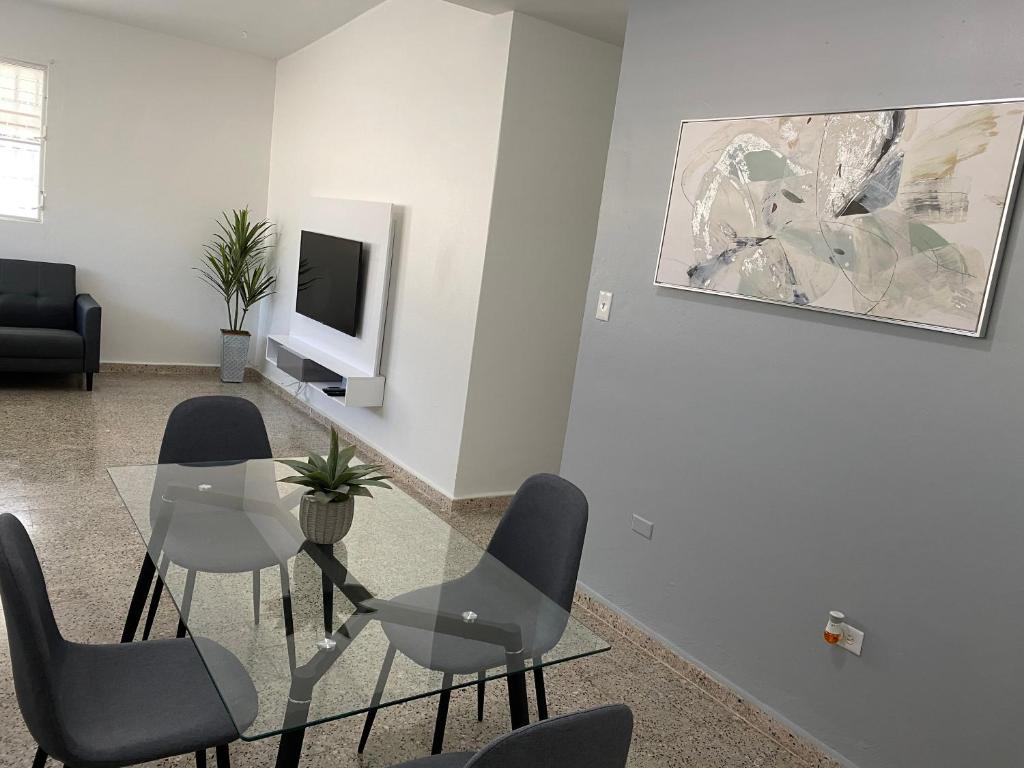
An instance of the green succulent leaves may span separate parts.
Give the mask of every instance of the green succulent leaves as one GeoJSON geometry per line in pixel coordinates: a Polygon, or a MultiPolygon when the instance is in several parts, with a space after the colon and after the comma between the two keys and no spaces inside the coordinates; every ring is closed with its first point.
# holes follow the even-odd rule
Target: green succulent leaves
{"type": "Polygon", "coordinates": [[[356,451],[355,445],[340,449],[337,431],[332,428],[330,451],[326,458],[312,452],[306,461],[296,460],[278,460],[298,474],[284,478],[278,482],[297,484],[311,489],[306,493],[315,497],[319,503],[342,502],[354,496],[372,497],[371,487],[390,489],[390,485],[385,482],[391,477],[380,473],[381,465],[365,464],[350,466],[356,451]]]}

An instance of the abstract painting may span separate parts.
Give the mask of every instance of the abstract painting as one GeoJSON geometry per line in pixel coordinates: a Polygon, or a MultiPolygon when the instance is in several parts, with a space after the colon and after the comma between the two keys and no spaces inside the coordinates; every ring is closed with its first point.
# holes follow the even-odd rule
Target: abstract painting
{"type": "Polygon", "coordinates": [[[687,121],[682,126],[656,278],[656,285],[734,296],[974,336],[983,336],[1021,159],[1024,101],[1004,101],[859,112],[687,121]]]}

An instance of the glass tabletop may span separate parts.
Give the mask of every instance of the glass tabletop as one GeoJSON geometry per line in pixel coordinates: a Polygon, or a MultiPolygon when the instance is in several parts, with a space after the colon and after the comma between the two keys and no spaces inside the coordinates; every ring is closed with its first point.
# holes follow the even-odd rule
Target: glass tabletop
{"type": "Polygon", "coordinates": [[[229,464],[136,466],[108,469],[110,475],[241,736],[253,740],[460,687],[609,650],[607,642],[575,620],[555,602],[401,490],[374,489],[374,498],[357,498],[352,529],[334,546],[307,542],[297,519],[302,488],[277,482],[291,471],[272,459],[229,464]]]}

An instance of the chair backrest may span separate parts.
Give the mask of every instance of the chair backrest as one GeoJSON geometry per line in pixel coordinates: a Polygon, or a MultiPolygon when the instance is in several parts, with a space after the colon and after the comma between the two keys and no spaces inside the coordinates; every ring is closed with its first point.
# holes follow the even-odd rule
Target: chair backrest
{"type": "Polygon", "coordinates": [[[496,739],[470,759],[464,768],[604,768],[624,768],[628,757],[633,725],[632,711],[627,706],[619,704],[600,707],[542,721],[524,727],[496,739]]]}
{"type": "Polygon", "coordinates": [[[73,329],[76,294],[76,271],[74,265],[9,259],[0,259],[0,326],[65,329],[73,329]]]}
{"type": "Polygon", "coordinates": [[[16,694],[26,725],[38,744],[49,754],[59,755],[64,753],[62,731],[56,716],[58,695],[57,681],[65,643],[55,622],[44,579],[34,547],[22,523],[11,513],[0,514],[0,592],[7,629],[16,694]]]}
{"type": "Polygon", "coordinates": [[[518,490],[495,531],[486,551],[502,562],[567,611],[571,608],[588,521],[588,503],[583,493],[569,481],[551,474],[538,474],[527,479],[518,490]]]}
{"type": "Polygon", "coordinates": [[[237,462],[271,458],[271,449],[264,422],[259,410],[253,403],[243,398],[231,396],[202,396],[183,401],[172,410],[166,426],[159,455],[159,464],[180,464],[216,462],[237,462]]]}

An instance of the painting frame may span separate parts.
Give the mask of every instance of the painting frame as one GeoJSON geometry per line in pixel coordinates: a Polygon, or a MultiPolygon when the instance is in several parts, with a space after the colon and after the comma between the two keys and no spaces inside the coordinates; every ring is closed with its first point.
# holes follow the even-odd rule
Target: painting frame
{"type": "Polygon", "coordinates": [[[1024,98],[1018,97],[945,102],[889,107],[880,107],[812,112],[804,111],[744,116],[691,118],[681,120],[675,146],[669,192],[662,228],[654,280],[656,287],[745,300],[749,301],[909,327],[973,338],[984,338],[988,330],[998,278],[1006,250],[1007,240],[1015,210],[1024,167],[1024,121],[1014,143],[1013,157],[1002,211],[999,222],[976,325],[972,330],[897,318],[886,317],[824,306],[802,305],[789,301],[665,281],[660,278],[667,237],[671,220],[673,199],[677,191],[684,132],[687,125],[716,122],[859,114],[890,111],[1015,104],[1024,109],[1024,98]]]}

